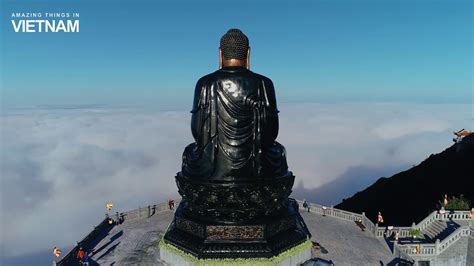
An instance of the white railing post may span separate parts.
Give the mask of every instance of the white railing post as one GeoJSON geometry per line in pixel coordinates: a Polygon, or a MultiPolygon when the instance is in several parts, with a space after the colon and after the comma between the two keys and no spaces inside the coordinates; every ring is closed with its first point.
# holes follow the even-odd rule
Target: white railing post
{"type": "Polygon", "coordinates": [[[440,253],[439,250],[440,240],[438,239],[436,239],[435,244],[435,255],[438,255],[440,253]]]}

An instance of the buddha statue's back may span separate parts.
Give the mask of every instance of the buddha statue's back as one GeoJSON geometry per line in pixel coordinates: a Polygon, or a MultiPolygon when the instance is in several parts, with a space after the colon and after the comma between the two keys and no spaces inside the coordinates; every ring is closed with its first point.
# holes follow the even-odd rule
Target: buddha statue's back
{"type": "Polygon", "coordinates": [[[275,141],[278,134],[278,114],[273,83],[270,79],[242,67],[224,67],[219,70],[203,77],[198,81],[195,90],[191,124],[192,132],[195,142],[186,147],[183,154],[182,171],[177,174],[177,184],[185,203],[184,210],[203,219],[227,221],[239,221],[272,215],[285,209],[294,179],[292,173],[288,171],[284,146],[275,141]]]}
{"type": "Polygon", "coordinates": [[[243,67],[224,67],[217,71],[201,78],[196,85],[192,115],[191,129],[196,142],[187,146],[183,154],[182,175],[190,178],[206,180],[226,181],[239,180],[251,180],[284,176],[288,174],[284,147],[275,141],[278,133],[278,112],[276,104],[274,88],[270,79],[255,73],[243,67]]]}

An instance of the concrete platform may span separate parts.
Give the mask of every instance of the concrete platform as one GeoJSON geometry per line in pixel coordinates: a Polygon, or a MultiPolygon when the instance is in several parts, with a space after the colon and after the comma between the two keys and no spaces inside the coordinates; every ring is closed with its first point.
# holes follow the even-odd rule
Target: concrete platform
{"type": "Polygon", "coordinates": [[[370,233],[366,231],[362,231],[355,223],[340,219],[302,211],[301,214],[307,225],[312,235],[312,241],[319,243],[321,247],[320,251],[315,252],[313,256],[327,260],[331,260],[336,265],[386,265],[396,259],[389,249],[386,243],[376,238],[370,233]]]}
{"type": "Polygon", "coordinates": [[[172,220],[174,212],[170,211],[156,213],[152,217],[126,221],[120,225],[115,226],[109,233],[106,238],[101,240],[92,251],[91,260],[100,265],[164,265],[159,256],[159,243],[169,224],[172,220]]]}
{"type": "MultiPolygon", "coordinates": [[[[333,261],[335,265],[387,265],[395,260],[386,244],[372,236],[369,232],[363,232],[355,223],[335,218],[312,213],[300,212],[313,236],[311,240],[320,244],[321,249],[313,253],[313,256],[333,261]]],[[[115,226],[92,250],[92,265],[166,265],[160,257],[159,241],[166,230],[173,217],[173,211],[158,212],[149,218],[143,218],[125,221],[123,224],[115,226]]]]}

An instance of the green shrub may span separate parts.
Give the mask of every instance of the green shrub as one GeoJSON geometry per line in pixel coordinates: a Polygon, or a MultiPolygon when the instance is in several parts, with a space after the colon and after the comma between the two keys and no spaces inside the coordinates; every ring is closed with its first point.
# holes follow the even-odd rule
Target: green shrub
{"type": "Polygon", "coordinates": [[[463,195],[458,196],[460,197],[453,196],[449,198],[448,199],[448,203],[445,207],[444,204],[444,198],[443,198],[439,201],[439,205],[444,206],[445,210],[470,210],[470,203],[468,199],[463,198],[463,195]]]}
{"type": "Polygon", "coordinates": [[[421,230],[416,228],[412,228],[409,230],[409,234],[414,237],[421,236],[421,230]]]}

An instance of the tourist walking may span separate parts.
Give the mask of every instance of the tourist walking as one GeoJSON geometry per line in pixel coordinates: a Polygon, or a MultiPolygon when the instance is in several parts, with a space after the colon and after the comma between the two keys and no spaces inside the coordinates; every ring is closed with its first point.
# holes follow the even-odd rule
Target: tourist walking
{"type": "Polygon", "coordinates": [[[174,208],[174,200],[168,200],[168,204],[169,210],[173,210],[174,208]]]}
{"type": "Polygon", "coordinates": [[[84,260],[85,254],[85,252],[82,247],[79,247],[79,249],[76,255],[76,257],[79,261],[82,264],[84,260]]]}
{"type": "Polygon", "coordinates": [[[303,208],[307,209],[307,212],[310,212],[310,203],[305,200],[304,200],[303,204],[303,208]]]}

